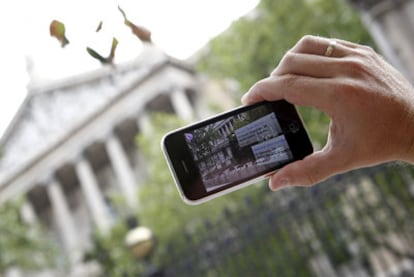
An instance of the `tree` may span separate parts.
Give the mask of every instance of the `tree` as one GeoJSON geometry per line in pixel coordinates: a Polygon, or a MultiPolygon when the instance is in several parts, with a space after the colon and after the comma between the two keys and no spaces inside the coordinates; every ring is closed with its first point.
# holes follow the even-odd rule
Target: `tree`
{"type": "Polygon", "coordinates": [[[0,205],[0,273],[4,273],[9,267],[16,267],[22,270],[36,270],[48,268],[56,262],[56,256],[57,248],[48,240],[40,226],[36,224],[30,225],[23,222],[20,216],[20,209],[22,204],[22,200],[11,200],[0,205]]]}
{"type": "MultiPolygon", "coordinates": [[[[199,70],[206,72],[210,76],[218,78],[232,78],[240,82],[241,92],[245,91],[258,80],[268,76],[278,63],[286,51],[292,47],[304,34],[311,34],[344,39],[369,45],[373,45],[371,38],[363,26],[357,13],[343,0],[262,0],[255,11],[233,23],[227,31],[210,41],[206,51],[202,54],[197,66],[199,70]]],[[[325,143],[329,121],[327,117],[317,111],[311,109],[299,108],[310,133],[315,143],[321,145],[325,143]]]]}

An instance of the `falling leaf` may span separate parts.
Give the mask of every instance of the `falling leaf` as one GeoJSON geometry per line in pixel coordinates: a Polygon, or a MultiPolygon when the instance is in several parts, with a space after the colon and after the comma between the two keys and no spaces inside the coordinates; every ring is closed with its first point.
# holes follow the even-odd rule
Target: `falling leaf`
{"type": "Polygon", "coordinates": [[[144,27],[136,25],[129,20],[126,15],[126,14],[123,9],[119,6],[118,7],[119,11],[120,11],[124,18],[124,24],[128,26],[131,29],[132,33],[136,35],[142,42],[146,42],[151,43],[151,32],[147,29],[144,27]]]}
{"type": "Polygon", "coordinates": [[[138,26],[130,22],[129,22],[125,24],[130,27],[132,31],[141,41],[146,42],[151,42],[151,32],[147,29],[141,26],[138,26]]]}
{"type": "Polygon", "coordinates": [[[127,18],[125,13],[123,9],[118,5],[118,9],[121,13],[124,18],[125,21],[127,21],[127,18]]]}
{"type": "Polygon", "coordinates": [[[87,52],[94,58],[100,61],[102,65],[107,64],[111,64],[113,65],[115,54],[116,49],[118,44],[118,40],[115,38],[113,38],[110,53],[108,56],[109,57],[104,57],[98,53],[93,49],[89,47],[86,48],[87,52]]]}
{"type": "Polygon", "coordinates": [[[111,59],[111,63],[112,62],[115,56],[115,52],[118,44],[118,40],[115,38],[113,38],[112,43],[111,49],[109,57],[111,59]]]}
{"type": "Polygon", "coordinates": [[[50,34],[51,36],[56,38],[61,44],[61,46],[62,48],[69,44],[69,40],[66,38],[65,33],[65,25],[61,22],[57,20],[53,20],[50,25],[50,34]]]}
{"type": "Polygon", "coordinates": [[[96,32],[98,32],[102,29],[103,23],[103,21],[100,21],[96,29],[96,32]]]}
{"type": "Polygon", "coordinates": [[[89,54],[94,58],[100,61],[102,64],[107,63],[106,60],[107,59],[101,56],[101,55],[91,48],[89,47],[86,48],[86,49],[89,54]]]}

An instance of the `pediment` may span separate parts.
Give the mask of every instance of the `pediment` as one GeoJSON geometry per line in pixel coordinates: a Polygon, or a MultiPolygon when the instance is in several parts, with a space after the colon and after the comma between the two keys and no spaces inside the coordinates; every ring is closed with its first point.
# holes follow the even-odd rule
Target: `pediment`
{"type": "Polygon", "coordinates": [[[170,59],[162,52],[155,48],[144,51],[135,61],[112,67],[104,67],[98,70],[42,86],[32,88],[9,127],[2,138],[0,147],[3,151],[0,161],[0,174],[17,167],[38,154],[45,151],[51,145],[72,131],[96,111],[106,106],[121,93],[135,84],[141,79],[148,77],[152,70],[166,64],[170,59]]]}

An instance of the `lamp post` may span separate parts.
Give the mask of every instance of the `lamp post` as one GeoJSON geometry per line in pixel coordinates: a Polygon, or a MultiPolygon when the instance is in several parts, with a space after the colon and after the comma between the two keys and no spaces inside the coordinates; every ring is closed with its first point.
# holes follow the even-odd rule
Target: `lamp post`
{"type": "Polygon", "coordinates": [[[146,271],[144,276],[149,277],[162,277],[164,273],[150,262],[150,257],[155,247],[155,238],[151,230],[147,227],[143,226],[139,226],[138,221],[135,217],[129,216],[126,221],[129,230],[126,235],[125,240],[125,245],[130,251],[134,258],[144,262],[146,271]]]}

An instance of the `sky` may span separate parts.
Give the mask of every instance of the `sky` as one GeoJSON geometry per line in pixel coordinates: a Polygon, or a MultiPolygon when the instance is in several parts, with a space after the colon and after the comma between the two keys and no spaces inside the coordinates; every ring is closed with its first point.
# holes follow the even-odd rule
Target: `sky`
{"type": "Polygon", "coordinates": [[[0,33],[2,37],[0,41],[0,136],[3,134],[27,94],[27,88],[31,79],[38,83],[56,80],[89,71],[100,67],[99,62],[88,56],[85,49],[90,46],[105,57],[109,52],[112,38],[116,37],[119,41],[115,61],[117,63],[133,59],[139,55],[142,45],[123,23],[123,18],[118,9],[118,5],[125,11],[128,19],[137,25],[144,26],[151,31],[154,43],[168,54],[179,59],[186,59],[207,43],[210,39],[226,29],[233,21],[250,11],[258,4],[259,0],[110,0],[11,0],[0,3],[0,33]],[[65,48],[61,48],[59,42],[48,34],[50,22],[55,19],[65,23],[66,34],[70,42],[65,48]],[[100,32],[95,32],[100,21],[104,22],[100,32]],[[26,71],[30,64],[31,78],[26,71]]]}

